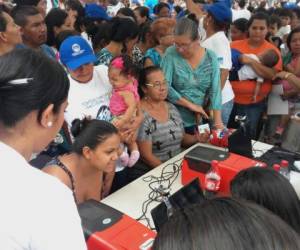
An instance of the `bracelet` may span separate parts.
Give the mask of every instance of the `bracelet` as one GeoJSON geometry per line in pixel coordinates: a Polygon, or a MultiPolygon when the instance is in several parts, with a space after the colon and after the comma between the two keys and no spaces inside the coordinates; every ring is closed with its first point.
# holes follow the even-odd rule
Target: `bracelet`
{"type": "Polygon", "coordinates": [[[284,77],[284,79],[286,79],[287,80],[292,74],[293,73],[287,72],[284,77]]]}
{"type": "Polygon", "coordinates": [[[222,123],[216,123],[215,122],[214,127],[222,125],[223,126],[225,125],[222,123]]]}

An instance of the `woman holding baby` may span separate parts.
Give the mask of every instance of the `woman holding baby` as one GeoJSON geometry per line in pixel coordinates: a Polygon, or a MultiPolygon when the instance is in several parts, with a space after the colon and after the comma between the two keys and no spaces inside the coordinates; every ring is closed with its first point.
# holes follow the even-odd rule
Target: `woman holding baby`
{"type": "Polygon", "coordinates": [[[268,30],[268,16],[263,13],[257,13],[251,17],[248,24],[249,26],[248,33],[249,31],[249,37],[248,39],[236,41],[231,43],[231,48],[235,49],[244,54],[250,54],[259,55],[263,52],[270,49],[274,50],[278,53],[279,59],[276,65],[272,69],[249,57],[242,57],[242,63],[252,67],[255,72],[263,79],[259,92],[254,101],[253,97],[256,87],[256,80],[231,81],[232,86],[235,94],[234,104],[228,127],[236,127],[235,118],[236,115],[246,116],[249,123],[251,138],[256,139],[258,134],[257,128],[261,117],[265,109],[265,100],[271,90],[271,80],[274,76],[276,72],[282,70],[282,61],[280,53],[275,46],[265,40],[268,30]]]}

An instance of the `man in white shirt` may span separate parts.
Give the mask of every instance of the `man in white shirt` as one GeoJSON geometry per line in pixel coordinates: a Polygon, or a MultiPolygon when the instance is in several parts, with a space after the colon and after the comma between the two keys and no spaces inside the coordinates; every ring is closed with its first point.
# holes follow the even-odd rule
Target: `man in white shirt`
{"type": "Polygon", "coordinates": [[[238,8],[239,9],[232,9],[232,22],[233,22],[238,19],[240,18],[244,18],[248,20],[249,20],[251,16],[251,12],[250,11],[246,9],[246,1],[244,0],[239,0],[238,2],[237,0],[238,8]]]}

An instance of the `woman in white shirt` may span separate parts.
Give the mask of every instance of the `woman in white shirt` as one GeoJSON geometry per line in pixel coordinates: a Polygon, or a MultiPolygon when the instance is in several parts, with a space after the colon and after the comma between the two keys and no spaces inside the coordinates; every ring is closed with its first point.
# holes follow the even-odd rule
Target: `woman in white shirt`
{"type": "Polygon", "coordinates": [[[67,105],[67,98],[69,87],[69,82],[66,74],[60,65],[42,54],[29,49],[19,49],[2,56],[0,63],[0,148],[2,164],[0,178],[0,196],[1,200],[0,219],[0,249],[86,249],[79,216],[70,190],[55,178],[48,175],[32,167],[28,163],[33,153],[43,150],[55,136],[62,125],[64,118],[64,111],[67,105]]]}

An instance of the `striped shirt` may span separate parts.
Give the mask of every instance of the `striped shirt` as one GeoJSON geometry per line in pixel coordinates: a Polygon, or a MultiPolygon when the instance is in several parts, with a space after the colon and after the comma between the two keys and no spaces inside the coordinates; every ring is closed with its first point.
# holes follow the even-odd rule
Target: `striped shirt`
{"type": "Polygon", "coordinates": [[[179,113],[175,107],[175,106],[168,102],[169,114],[169,118],[167,122],[161,123],[159,122],[148,113],[145,111],[143,111],[144,115],[144,120],[139,130],[137,140],[140,141],[145,141],[152,142],[152,153],[157,157],[163,162],[164,162],[175,156],[181,152],[181,144],[184,132],[183,129],[183,123],[179,113]]]}

